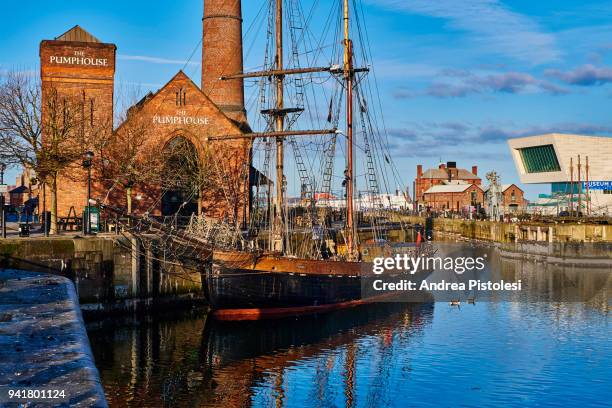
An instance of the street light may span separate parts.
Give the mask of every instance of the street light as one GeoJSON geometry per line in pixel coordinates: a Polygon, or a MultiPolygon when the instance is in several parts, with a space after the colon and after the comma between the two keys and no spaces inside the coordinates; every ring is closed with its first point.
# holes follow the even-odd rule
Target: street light
{"type": "Polygon", "coordinates": [[[91,223],[90,210],[91,188],[91,169],[94,157],[94,153],[88,150],[83,157],[83,167],[87,169],[88,174],[87,185],[87,200],[86,204],[84,226],[83,231],[84,235],[91,234],[91,223]]]}
{"type": "Polygon", "coordinates": [[[5,202],[4,195],[6,187],[4,184],[4,173],[7,167],[5,163],[0,163],[0,185],[2,189],[0,192],[0,219],[2,223],[2,238],[6,238],[6,227],[5,206],[5,202]]]}

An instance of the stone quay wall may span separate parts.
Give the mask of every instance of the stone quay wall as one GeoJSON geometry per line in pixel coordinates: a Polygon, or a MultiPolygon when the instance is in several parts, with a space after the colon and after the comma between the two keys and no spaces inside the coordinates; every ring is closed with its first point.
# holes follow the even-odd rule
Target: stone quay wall
{"type": "Polygon", "coordinates": [[[29,402],[18,406],[50,406],[95,407],[103,408],[108,406],[82,318],[74,285],[67,278],[46,274],[4,269],[0,271],[0,383],[4,386],[0,394],[0,406],[17,406],[17,403],[4,404],[9,402],[8,389],[39,389],[64,391],[64,396],[59,400],[40,400],[36,403],[29,402]]]}
{"type": "MultiPolygon", "coordinates": [[[[526,241],[553,242],[612,242],[612,225],[565,223],[550,224],[538,223],[503,223],[491,221],[481,221],[454,219],[435,218],[433,223],[435,232],[455,235],[465,238],[499,242],[517,242],[526,241]]],[[[425,224],[425,218],[416,216],[403,216],[402,220],[411,224],[425,224]]]]}
{"type": "Polygon", "coordinates": [[[173,265],[167,266],[137,239],[124,236],[99,236],[84,238],[80,237],[70,238],[61,237],[0,240],[0,269],[15,269],[41,272],[68,277],[75,285],[83,312],[87,316],[140,311],[160,307],[167,307],[203,303],[203,297],[200,273],[173,265]]]}

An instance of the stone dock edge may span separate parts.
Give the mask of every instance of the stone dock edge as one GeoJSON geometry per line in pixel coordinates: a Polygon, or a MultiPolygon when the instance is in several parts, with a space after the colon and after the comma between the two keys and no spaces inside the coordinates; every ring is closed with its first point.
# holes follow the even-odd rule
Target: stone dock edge
{"type": "MultiPolygon", "coordinates": [[[[85,407],[108,407],[98,371],[96,367],[80,309],[78,298],[73,283],[68,279],[60,276],[6,269],[0,269],[0,391],[4,392],[9,389],[33,389],[64,390],[66,398],[52,403],[53,406],[85,407]]],[[[38,402],[27,406],[50,406],[47,402],[38,402]]],[[[9,401],[0,399],[0,407],[9,401]]]]}

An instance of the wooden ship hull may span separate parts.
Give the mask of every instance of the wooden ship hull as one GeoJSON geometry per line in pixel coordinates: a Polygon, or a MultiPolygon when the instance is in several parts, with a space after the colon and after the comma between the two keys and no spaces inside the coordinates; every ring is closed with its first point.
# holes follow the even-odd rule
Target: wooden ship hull
{"type": "MultiPolygon", "coordinates": [[[[372,264],[368,262],[357,262],[292,258],[273,254],[256,255],[237,251],[214,251],[212,265],[203,276],[203,284],[205,295],[213,311],[212,316],[221,320],[257,320],[320,313],[341,309],[351,308],[374,302],[387,301],[397,295],[387,292],[372,294],[364,291],[364,287],[371,287],[374,280],[382,278],[372,273],[372,264]]],[[[403,272],[394,272],[390,277],[397,279],[423,279],[431,271],[420,271],[413,275],[403,272]]]]}

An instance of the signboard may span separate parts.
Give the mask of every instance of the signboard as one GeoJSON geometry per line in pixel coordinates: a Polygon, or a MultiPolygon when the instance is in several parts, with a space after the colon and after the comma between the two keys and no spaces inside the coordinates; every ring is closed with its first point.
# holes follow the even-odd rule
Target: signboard
{"type": "MultiPolygon", "coordinates": [[[[100,231],[100,211],[98,207],[94,206],[88,206],[89,209],[90,229],[91,232],[96,232],[96,233],[100,231]]],[[[84,210],[87,212],[87,209],[84,210]]]]}
{"type": "MultiPolygon", "coordinates": [[[[588,185],[589,190],[612,190],[612,181],[590,181],[589,180],[588,185]]],[[[587,189],[587,183],[583,181],[583,189],[587,189]]]]}
{"type": "Polygon", "coordinates": [[[152,119],[153,124],[160,125],[188,125],[205,126],[210,125],[210,118],[205,116],[190,116],[184,111],[179,111],[174,115],[154,115],[152,119]]]}
{"type": "Polygon", "coordinates": [[[0,184],[0,194],[7,193],[8,191],[8,185],[4,184],[0,184]]]}
{"type": "Polygon", "coordinates": [[[90,57],[85,55],[84,51],[74,51],[74,54],[69,56],[53,55],[49,57],[49,64],[68,65],[98,66],[104,67],[109,66],[108,59],[104,58],[100,58],[90,57]]]}

